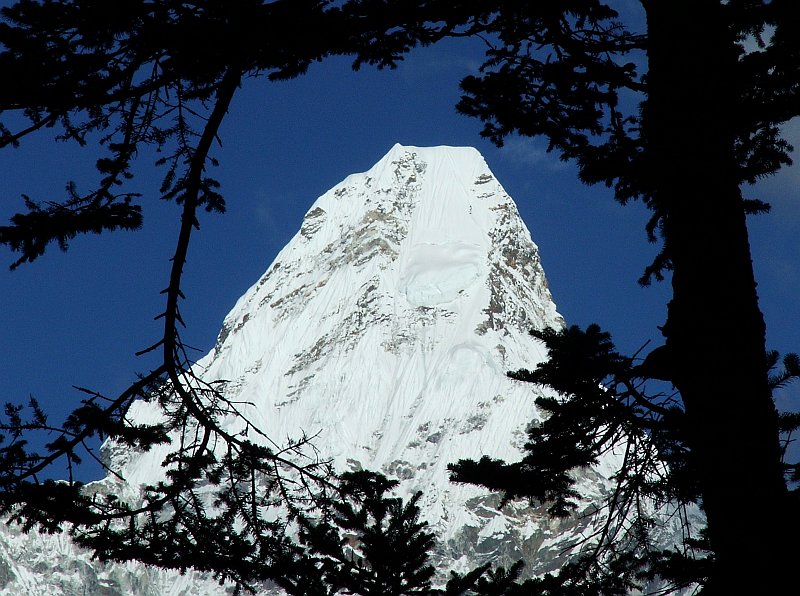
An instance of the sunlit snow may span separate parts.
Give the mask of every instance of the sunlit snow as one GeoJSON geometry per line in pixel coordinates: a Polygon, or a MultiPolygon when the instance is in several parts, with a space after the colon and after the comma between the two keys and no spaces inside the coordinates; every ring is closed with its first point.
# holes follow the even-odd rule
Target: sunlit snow
{"type": "MultiPolygon", "coordinates": [[[[423,489],[422,512],[439,539],[435,560],[442,570],[490,560],[508,564],[524,556],[533,568],[546,571],[577,527],[555,524],[525,504],[500,508],[497,496],[471,486],[455,485],[448,480],[447,463],[487,455],[512,460],[519,459],[527,425],[540,417],[533,402],[540,388],[508,379],[505,371],[533,367],[545,356],[542,346],[528,334],[529,329],[563,325],[549,292],[536,247],[513,202],[475,149],[447,147],[423,148],[396,145],[369,171],[350,176],[320,197],[307,212],[301,228],[263,275],[239,300],[225,320],[215,348],[196,365],[205,381],[221,381],[227,398],[246,405],[244,414],[277,442],[310,434],[322,458],[330,458],[338,470],[369,468],[399,479],[402,497],[423,489]]],[[[154,483],[162,474],[165,448],[118,459],[127,487],[110,478],[107,489],[133,496],[139,483],[154,483]]],[[[155,405],[139,403],[130,412],[136,422],[151,422],[160,417],[155,405]]],[[[606,480],[595,472],[584,481],[597,484],[597,494],[603,491],[606,480]]],[[[241,430],[241,422],[231,417],[229,430],[241,430]]]]}

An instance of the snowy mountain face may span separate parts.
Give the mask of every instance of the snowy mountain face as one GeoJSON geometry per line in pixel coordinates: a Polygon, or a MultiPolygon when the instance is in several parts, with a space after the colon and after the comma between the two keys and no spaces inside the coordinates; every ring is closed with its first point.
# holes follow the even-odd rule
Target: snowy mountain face
{"type": "MultiPolygon", "coordinates": [[[[314,445],[339,471],[369,469],[400,480],[400,497],[422,490],[422,515],[440,540],[433,560],[441,571],[464,570],[487,561],[508,565],[524,557],[531,572],[542,573],[556,568],[566,546],[574,544],[591,519],[555,520],[523,503],[500,506],[499,497],[475,487],[451,484],[446,467],[455,460],[485,456],[519,460],[527,426],[541,418],[533,403],[539,388],[508,379],[505,371],[535,367],[546,352],[527,330],[564,325],[550,295],[537,250],[512,201],[475,149],[395,147],[368,172],[350,176],[319,198],[306,214],[301,228],[257,283],[246,292],[226,318],[214,349],[196,365],[205,382],[221,381],[226,398],[247,405],[243,413],[277,442],[287,437],[315,436],[314,445]]],[[[156,480],[167,447],[143,454],[111,453],[131,487],[156,480]]],[[[221,593],[223,588],[189,577],[167,589],[163,583],[150,591],[119,583],[102,593],[221,593]]],[[[4,594],[73,592],[25,592],[20,588],[25,569],[9,546],[21,539],[3,534],[7,572],[0,568],[4,594]]],[[[604,494],[615,462],[607,461],[581,478],[580,490],[598,498],[604,494]]],[[[159,417],[155,404],[139,403],[133,408],[132,417],[146,423],[159,417]]],[[[129,565],[133,576],[147,572],[129,565]]]]}

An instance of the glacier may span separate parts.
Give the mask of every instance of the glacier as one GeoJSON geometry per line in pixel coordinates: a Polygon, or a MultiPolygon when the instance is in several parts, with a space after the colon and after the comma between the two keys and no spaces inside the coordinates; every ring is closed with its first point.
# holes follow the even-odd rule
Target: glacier
{"type": "MultiPolygon", "coordinates": [[[[311,436],[318,453],[339,471],[369,469],[399,479],[398,496],[408,497],[420,489],[422,514],[439,541],[432,560],[441,572],[462,571],[485,562],[508,565],[523,557],[531,574],[553,571],[597,522],[585,514],[607,493],[619,460],[611,454],[580,477],[579,488],[586,497],[578,516],[564,520],[551,520],[542,509],[523,502],[501,505],[499,496],[473,486],[452,484],[446,466],[462,458],[494,457],[512,461],[521,457],[526,427],[542,419],[533,402],[543,389],[507,378],[506,371],[534,367],[546,356],[542,345],[528,334],[529,329],[564,326],[549,290],[537,248],[511,199],[476,149],[457,147],[413,147],[396,145],[368,171],[350,176],[318,198],[306,213],[300,229],[256,283],[238,301],[224,321],[214,348],[194,366],[197,376],[220,387],[226,399],[244,404],[243,413],[274,441],[311,436]]],[[[72,569],[95,582],[98,594],[222,594],[226,589],[198,574],[180,576],[134,564],[99,565],[59,536],[22,535],[7,527],[0,535],[0,594],[74,594],[69,583],[58,579],[59,569],[72,569]],[[32,566],[27,545],[46,563],[32,566]]],[[[158,481],[168,446],[136,454],[107,445],[107,458],[125,481],[110,477],[101,482],[102,490],[135,497],[139,485],[158,481]]],[[[129,415],[135,423],[157,422],[161,414],[155,403],[136,402],[129,415]]],[[[232,416],[227,422],[229,432],[242,431],[242,420],[232,416]]]]}

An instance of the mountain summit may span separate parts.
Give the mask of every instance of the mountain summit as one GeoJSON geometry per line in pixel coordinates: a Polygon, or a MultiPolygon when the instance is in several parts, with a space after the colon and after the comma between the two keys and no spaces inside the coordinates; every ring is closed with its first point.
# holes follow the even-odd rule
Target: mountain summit
{"type": "MultiPolygon", "coordinates": [[[[421,148],[396,145],[367,172],[351,175],[320,197],[306,213],[301,228],[258,281],[243,295],[226,318],[213,351],[197,363],[203,381],[220,385],[227,400],[246,405],[242,413],[275,441],[309,435],[323,459],[330,459],[337,471],[369,469],[401,480],[400,493],[404,498],[421,489],[423,517],[441,540],[440,556],[452,559],[490,560],[504,552],[506,564],[536,551],[547,537],[550,522],[499,509],[499,499],[482,489],[450,483],[446,464],[487,455],[513,461],[520,457],[526,426],[539,417],[534,404],[537,388],[507,378],[506,371],[534,367],[545,356],[542,346],[528,334],[529,329],[564,325],[549,292],[536,247],[515,206],[476,149],[447,147],[421,148]]],[[[122,475],[133,483],[150,482],[165,453],[156,449],[125,464],[122,475]]],[[[157,405],[141,403],[131,412],[133,420],[152,421],[157,405]]]]}
{"type": "MultiPolygon", "coordinates": [[[[341,470],[358,467],[414,479],[412,488],[426,490],[428,501],[442,503],[439,493],[460,491],[447,483],[445,465],[459,458],[488,454],[509,458],[519,453],[510,444],[511,436],[535,416],[531,386],[508,380],[506,370],[534,366],[544,355],[539,343],[528,336],[528,329],[564,325],[551,298],[536,248],[512,201],[474,148],[419,148],[396,145],[368,172],[351,175],[319,198],[308,211],[299,230],[257,283],[244,294],[226,318],[214,349],[197,364],[204,382],[224,381],[225,398],[250,405],[244,414],[273,438],[316,435],[315,444],[341,470]]],[[[124,476],[134,482],[147,479],[162,455],[155,451],[127,465],[124,476]]],[[[131,415],[149,419],[155,406],[141,403],[131,415]]]]}
{"type": "MultiPolygon", "coordinates": [[[[351,175],[319,198],[306,213],[301,228],[258,281],[240,299],[226,318],[213,350],[196,364],[199,377],[220,387],[227,400],[244,405],[243,414],[275,441],[309,435],[323,459],[330,459],[337,471],[369,469],[401,480],[398,492],[404,498],[422,489],[422,515],[440,540],[433,561],[442,572],[464,569],[488,561],[507,565],[525,557],[532,572],[550,571],[590,522],[588,518],[555,522],[527,504],[500,505],[499,497],[477,487],[453,484],[448,479],[447,463],[485,455],[510,460],[520,459],[526,428],[541,418],[534,404],[537,387],[508,379],[505,371],[533,367],[544,357],[544,348],[528,334],[529,329],[564,326],[549,292],[536,247],[513,202],[476,149],[447,147],[421,148],[396,145],[367,172],[351,175]]],[[[168,445],[141,455],[110,449],[110,457],[130,486],[157,482],[168,445]]],[[[601,496],[613,467],[610,463],[586,473],[580,484],[582,494],[601,496]]],[[[150,422],[160,417],[157,404],[140,402],[129,411],[132,422],[150,422]]],[[[231,418],[229,432],[239,431],[240,419],[231,418]]]]}

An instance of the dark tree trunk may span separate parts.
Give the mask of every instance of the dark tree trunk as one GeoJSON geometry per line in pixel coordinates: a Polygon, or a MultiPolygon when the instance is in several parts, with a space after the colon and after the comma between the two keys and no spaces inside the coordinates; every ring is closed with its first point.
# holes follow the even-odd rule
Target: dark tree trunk
{"type": "Polygon", "coordinates": [[[664,238],[673,267],[673,295],[664,332],[674,367],[674,381],[685,403],[692,451],[699,474],[710,539],[717,563],[707,591],[713,594],[781,593],[781,565],[787,553],[786,528],[779,527],[788,496],[781,469],[776,414],[767,381],[764,322],[758,303],[745,218],[734,155],[733,122],[737,120],[736,60],[735,41],[725,25],[722,4],[715,0],[672,0],[648,2],[648,101],[643,111],[644,131],[652,161],[648,165],[657,210],[664,214],[664,238]]]}

